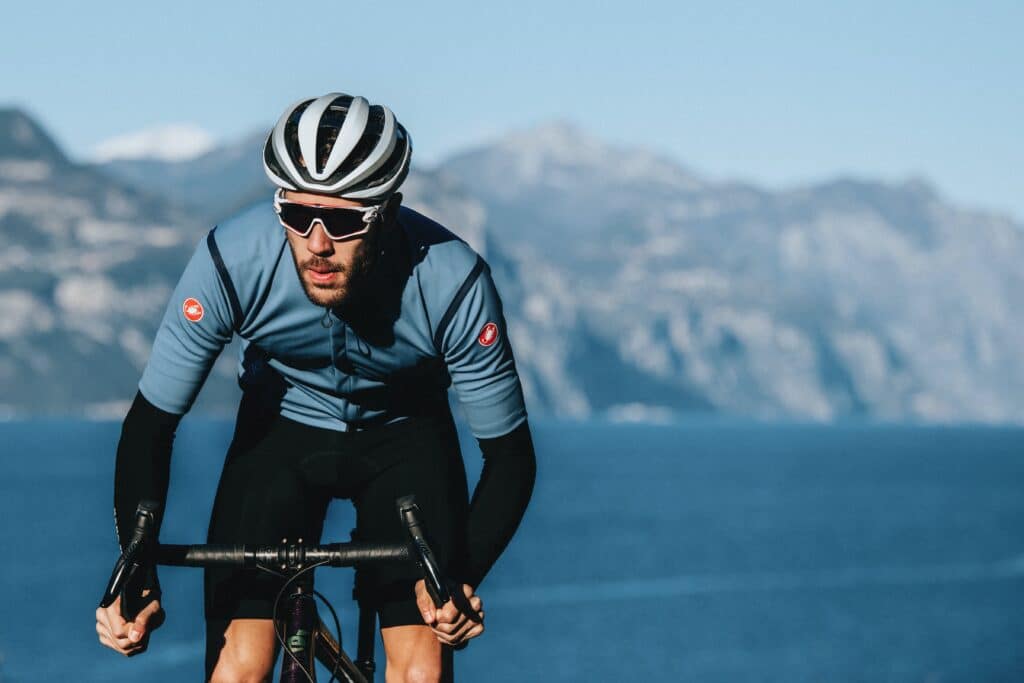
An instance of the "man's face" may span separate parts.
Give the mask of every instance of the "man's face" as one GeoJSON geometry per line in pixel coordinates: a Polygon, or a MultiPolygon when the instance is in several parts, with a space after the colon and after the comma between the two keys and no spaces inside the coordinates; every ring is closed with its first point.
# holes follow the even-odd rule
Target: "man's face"
{"type": "MultiPolygon", "coordinates": [[[[372,260],[369,253],[371,244],[377,243],[373,232],[380,229],[381,225],[375,225],[370,233],[338,241],[329,238],[320,223],[316,222],[307,237],[302,237],[289,230],[285,230],[299,277],[307,296],[315,305],[330,308],[338,307],[349,299],[359,281],[369,270],[372,260]]],[[[283,197],[289,201],[322,206],[353,207],[361,206],[357,202],[335,197],[300,192],[286,191],[283,197]]],[[[294,226],[302,230],[307,226],[294,226]]]]}

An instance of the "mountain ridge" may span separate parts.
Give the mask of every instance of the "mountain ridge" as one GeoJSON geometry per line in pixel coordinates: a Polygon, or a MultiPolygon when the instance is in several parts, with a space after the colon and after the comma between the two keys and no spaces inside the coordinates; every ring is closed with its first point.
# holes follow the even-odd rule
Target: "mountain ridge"
{"type": "MultiPolygon", "coordinates": [[[[914,419],[945,421],[960,419],[1020,420],[1024,409],[1018,390],[1024,388],[1024,366],[1013,349],[1024,341],[1015,307],[1024,284],[1008,253],[1024,259],[1024,229],[1007,216],[955,207],[928,181],[913,177],[897,184],[844,176],[777,192],[746,184],[701,182],[669,193],[636,189],[658,185],[635,178],[627,198],[593,189],[617,186],[616,169],[592,168],[584,183],[547,183],[534,180],[557,175],[561,160],[537,167],[535,151],[497,142],[440,165],[484,203],[495,242],[527,262],[554,257],[573,275],[573,287],[592,294],[575,299],[572,317],[586,319],[631,364],[659,377],[674,377],[681,393],[696,387],[719,411],[763,417],[914,419]],[[533,164],[524,183],[517,173],[524,163],[533,164]],[[946,336],[946,347],[939,353],[931,339],[946,336]],[[973,327],[961,327],[960,316],[973,318],[973,327]]],[[[568,325],[555,335],[570,340],[574,330],[568,325]]],[[[609,155],[609,146],[590,158],[609,155]]]]}
{"type": "Polygon", "coordinates": [[[0,160],[39,161],[55,164],[64,165],[70,162],[53,139],[38,122],[24,110],[16,107],[2,107],[0,111],[0,160]]]}

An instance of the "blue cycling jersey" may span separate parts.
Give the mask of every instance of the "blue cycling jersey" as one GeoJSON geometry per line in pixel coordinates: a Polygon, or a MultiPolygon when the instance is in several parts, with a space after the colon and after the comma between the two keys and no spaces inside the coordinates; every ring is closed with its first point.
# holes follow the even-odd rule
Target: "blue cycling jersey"
{"type": "Polygon", "coordinates": [[[175,289],[138,388],[149,402],[168,413],[183,414],[189,409],[221,349],[236,333],[241,339],[239,381],[245,391],[258,391],[279,404],[281,415],[308,425],[346,431],[437,410],[447,402],[447,388],[453,385],[470,427],[477,438],[493,438],[510,432],[526,419],[523,396],[505,326],[501,302],[485,262],[463,241],[440,225],[404,206],[399,210],[395,227],[384,237],[382,254],[356,302],[331,311],[313,304],[305,295],[287,239],[270,203],[257,204],[218,226],[199,244],[175,289]]]}

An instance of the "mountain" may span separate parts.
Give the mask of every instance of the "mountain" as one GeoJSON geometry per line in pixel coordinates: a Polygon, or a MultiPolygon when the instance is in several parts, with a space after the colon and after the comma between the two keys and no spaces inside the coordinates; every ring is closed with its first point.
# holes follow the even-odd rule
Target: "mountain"
{"type": "Polygon", "coordinates": [[[1023,289],[1024,228],[1006,217],[954,207],[923,180],[892,184],[845,178],[782,192],[770,192],[740,183],[712,183],[654,154],[608,145],[560,123],[534,128],[453,156],[440,167],[483,201],[493,240],[519,264],[523,306],[517,320],[524,338],[543,334],[549,345],[562,350],[556,365],[587,410],[640,415],[679,414],[704,404],[731,414],[823,420],[858,417],[878,419],[1024,421],[1024,317],[1020,306],[1023,289]],[[636,392],[609,379],[600,393],[587,386],[616,360],[669,386],[657,398],[651,385],[636,392]]]}
{"type": "MultiPolygon", "coordinates": [[[[0,254],[0,414],[95,414],[123,412],[125,401],[131,398],[173,283],[203,230],[192,217],[155,196],[113,181],[89,168],[70,162],[51,138],[28,114],[15,108],[0,110],[0,239],[4,246],[0,254]]],[[[225,393],[215,385],[211,390],[211,400],[225,393]]]]}
{"type": "Polygon", "coordinates": [[[68,165],[68,160],[56,144],[34,120],[18,109],[0,109],[0,158],[4,163],[4,176],[9,177],[17,175],[16,166],[20,164],[36,163],[38,168],[63,167],[68,165]]]}
{"type": "Polygon", "coordinates": [[[94,165],[95,170],[148,193],[156,194],[205,223],[212,225],[270,191],[273,187],[266,178],[262,165],[262,144],[266,137],[266,133],[256,132],[226,145],[219,146],[195,158],[177,161],[158,158],[118,159],[94,165]]]}
{"type": "Polygon", "coordinates": [[[487,146],[456,155],[441,164],[440,169],[450,174],[487,205],[489,210],[516,222],[518,234],[536,244],[556,246],[551,240],[565,238],[593,239],[595,229],[601,230],[615,216],[631,216],[642,210],[645,203],[669,203],[684,197],[700,197],[708,186],[692,173],[666,158],[640,150],[610,146],[564,122],[556,122],[514,133],[487,146]],[[534,210],[543,205],[543,211],[534,210]]]}
{"type": "MultiPolygon", "coordinates": [[[[847,177],[783,191],[770,191],[745,183],[711,181],[657,153],[605,143],[562,121],[521,131],[452,156],[433,169],[414,169],[403,188],[406,203],[451,227],[486,256],[501,290],[531,413],[630,420],[666,420],[697,411],[764,418],[1024,422],[1024,327],[1020,305],[1024,282],[1024,228],[1007,217],[955,207],[923,179],[891,184],[847,177]]],[[[0,111],[0,235],[8,244],[0,260],[0,400],[10,412],[118,412],[132,392],[168,294],[196,241],[220,217],[272,191],[260,163],[263,134],[253,134],[195,159],[176,162],[148,159],[89,166],[72,165],[38,126],[21,111],[0,111]]],[[[236,401],[231,352],[225,353],[197,408],[228,412],[236,401]]]]}

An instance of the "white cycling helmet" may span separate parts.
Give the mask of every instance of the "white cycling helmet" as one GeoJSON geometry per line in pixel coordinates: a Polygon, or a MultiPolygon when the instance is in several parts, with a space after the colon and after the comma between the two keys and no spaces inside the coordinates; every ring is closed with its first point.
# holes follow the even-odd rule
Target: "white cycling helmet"
{"type": "Polygon", "coordinates": [[[283,189],[330,195],[370,203],[382,203],[396,191],[408,173],[412,149],[411,138],[389,108],[381,105],[370,105],[366,99],[341,93],[330,93],[321,97],[301,100],[287,108],[268,137],[264,150],[264,169],[272,182],[283,189]]]}

